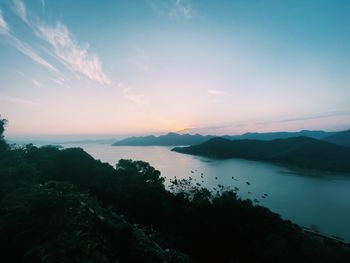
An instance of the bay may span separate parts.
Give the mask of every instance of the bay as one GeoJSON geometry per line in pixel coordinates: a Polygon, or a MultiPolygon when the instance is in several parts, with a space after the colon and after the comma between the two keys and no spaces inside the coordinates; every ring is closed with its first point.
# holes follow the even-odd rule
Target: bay
{"type": "Polygon", "coordinates": [[[170,151],[172,147],[148,146],[144,147],[130,146],[113,146],[106,144],[69,144],[64,147],[81,147],[95,158],[115,166],[119,159],[130,159],[147,161],[157,169],[161,171],[162,176],[166,178],[167,186],[170,179],[178,178],[179,179],[192,177],[194,183],[213,191],[217,190],[219,185],[233,189],[237,186],[239,197],[252,200],[256,204],[267,207],[272,211],[280,214],[284,219],[288,219],[304,227],[311,227],[319,230],[322,234],[338,236],[350,242],[350,174],[332,173],[309,170],[302,170],[291,167],[262,162],[239,159],[217,160],[182,154],[170,151]]]}

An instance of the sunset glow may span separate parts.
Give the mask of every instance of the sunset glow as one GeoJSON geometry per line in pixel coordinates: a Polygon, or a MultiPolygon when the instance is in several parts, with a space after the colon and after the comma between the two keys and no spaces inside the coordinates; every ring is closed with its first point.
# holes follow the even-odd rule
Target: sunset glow
{"type": "Polygon", "coordinates": [[[175,0],[109,1],[101,5],[98,1],[0,1],[0,113],[10,121],[5,135],[52,134],[138,134],[161,133],[186,129],[191,133],[200,132],[204,134],[234,134],[249,132],[313,129],[334,130],[350,128],[349,84],[350,78],[350,31],[349,4],[343,1],[317,1],[317,7],[310,1],[221,1],[219,5],[216,1],[175,0]]]}

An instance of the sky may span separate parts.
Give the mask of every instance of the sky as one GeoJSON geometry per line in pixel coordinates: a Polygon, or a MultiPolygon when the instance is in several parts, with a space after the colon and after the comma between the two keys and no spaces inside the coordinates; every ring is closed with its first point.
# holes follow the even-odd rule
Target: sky
{"type": "Polygon", "coordinates": [[[0,0],[0,115],[9,120],[6,136],[91,135],[114,135],[163,133],[177,131],[207,134],[237,134],[248,132],[314,130],[341,130],[350,128],[350,0],[223,0],[219,1],[203,0],[117,0],[113,1],[59,0],[0,0]]]}

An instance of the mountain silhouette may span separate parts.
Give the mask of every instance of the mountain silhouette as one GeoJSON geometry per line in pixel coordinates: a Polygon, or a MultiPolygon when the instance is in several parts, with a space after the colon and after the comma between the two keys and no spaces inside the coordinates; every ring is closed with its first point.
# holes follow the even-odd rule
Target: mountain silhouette
{"type": "MultiPolygon", "coordinates": [[[[206,136],[198,134],[193,135],[189,134],[168,133],[168,134],[159,136],[149,135],[151,136],[130,137],[116,142],[111,145],[116,146],[171,146],[190,145],[199,144],[204,142],[212,138],[219,137],[214,135],[206,135],[206,136]]],[[[312,131],[308,130],[304,130],[297,132],[278,132],[256,133],[245,133],[241,135],[225,135],[221,137],[231,140],[241,140],[245,139],[262,140],[267,141],[277,139],[284,139],[293,137],[304,136],[312,138],[324,140],[326,138],[328,138],[334,134],[336,134],[339,132],[312,131]]]]}
{"type": "Polygon", "coordinates": [[[332,143],[348,147],[350,147],[350,130],[345,130],[347,131],[336,132],[329,136],[324,139],[324,140],[329,142],[332,143]]]}
{"type": "Polygon", "coordinates": [[[159,136],[155,136],[151,135],[152,136],[134,137],[130,137],[120,141],[115,142],[112,146],[153,146],[151,145],[160,146],[166,146],[185,145],[189,145],[202,143],[214,137],[209,135],[205,136],[197,134],[193,135],[187,134],[168,133],[169,134],[159,136]]]}
{"type": "Polygon", "coordinates": [[[204,143],[187,147],[177,147],[172,150],[177,152],[214,158],[224,159],[229,158],[241,158],[245,159],[266,161],[287,164],[304,168],[344,172],[350,172],[350,149],[323,141],[307,137],[293,137],[286,139],[278,139],[270,141],[254,140],[229,140],[225,138],[214,138],[204,143]]]}

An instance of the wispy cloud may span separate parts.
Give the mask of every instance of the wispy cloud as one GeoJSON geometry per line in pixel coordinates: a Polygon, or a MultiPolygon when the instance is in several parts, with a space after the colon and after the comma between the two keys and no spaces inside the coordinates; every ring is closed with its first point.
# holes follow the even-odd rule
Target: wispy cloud
{"type": "Polygon", "coordinates": [[[256,124],[261,125],[271,124],[278,123],[283,123],[294,122],[310,120],[321,119],[325,118],[341,116],[345,116],[349,115],[350,117],[350,108],[345,108],[347,109],[341,109],[330,111],[318,113],[313,114],[300,117],[295,117],[291,118],[281,119],[273,121],[269,121],[261,122],[256,123],[256,124]]]}
{"type": "Polygon", "coordinates": [[[194,16],[192,7],[189,1],[183,0],[176,0],[175,5],[175,7],[173,7],[170,13],[171,16],[175,18],[180,17],[182,17],[186,19],[190,19],[194,16]]]}
{"type": "Polygon", "coordinates": [[[51,26],[41,23],[37,25],[38,33],[39,36],[48,43],[50,44],[57,59],[64,65],[69,69],[73,71],[81,74],[90,79],[98,82],[102,84],[111,84],[110,80],[104,72],[99,58],[97,55],[88,51],[90,45],[85,45],[85,47],[81,47],[76,41],[74,36],[68,29],[65,25],[60,22],[56,22],[56,26],[51,26]]]}
{"type": "Polygon", "coordinates": [[[26,7],[23,1],[19,0],[14,0],[13,3],[14,4],[13,7],[14,11],[25,23],[29,24],[28,20],[27,15],[26,7]]]}
{"type": "Polygon", "coordinates": [[[1,10],[0,11],[0,28],[2,33],[9,43],[19,51],[23,54],[30,58],[37,63],[59,74],[59,70],[57,69],[38,54],[30,45],[14,36],[10,30],[8,25],[3,16],[1,10]]]}
{"type": "Polygon", "coordinates": [[[4,18],[2,14],[2,10],[0,8],[0,33],[6,33],[6,35],[9,31],[9,28],[7,23],[4,18]]]}
{"type": "Polygon", "coordinates": [[[135,45],[134,47],[135,55],[131,62],[140,72],[145,73],[149,73],[153,71],[153,68],[151,64],[151,60],[149,56],[144,49],[139,46],[135,45]]]}
{"type": "Polygon", "coordinates": [[[33,78],[32,82],[35,86],[40,87],[44,86],[42,84],[42,83],[34,79],[33,78]]]}
{"type": "Polygon", "coordinates": [[[144,97],[143,95],[135,94],[132,93],[130,88],[124,88],[122,91],[124,95],[125,98],[134,103],[138,105],[147,105],[148,103],[148,102],[144,97]]]}
{"type": "Polygon", "coordinates": [[[44,12],[45,12],[46,6],[45,0],[41,0],[42,10],[44,12]]]}
{"type": "Polygon", "coordinates": [[[16,104],[22,104],[32,106],[38,106],[39,104],[35,102],[25,99],[16,97],[8,96],[6,95],[0,94],[0,100],[2,100],[10,102],[16,104]]]}
{"type": "Polygon", "coordinates": [[[159,15],[165,18],[172,20],[188,20],[194,18],[196,13],[193,8],[189,0],[166,0],[168,1],[160,0],[149,0],[148,2],[153,11],[157,13],[159,15]]]}
{"type": "MultiPolygon", "coordinates": [[[[28,17],[26,6],[22,0],[13,0],[13,6],[14,12],[33,30],[37,37],[45,41],[49,46],[47,52],[60,62],[68,69],[74,73],[77,73],[91,80],[96,81],[102,84],[110,85],[111,81],[103,71],[101,61],[97,55],[89,51],[89,45],[87,44],[80,45],[73,34],[69,30],[66,25],[59,21],[58,20],[54,26],[49,25],[37,18],[34,21],[29,15],[28,17]]],[[[16,41],[14,41],[18,49],[22,52],[25,48],[16,41]]],[[[41,1],[43,9],[45,9],[45,0],[41,1]]],[[[32,49],[31,54],[35,51],[32,49]]],[[[51,64],[51,69],[54,68],[51,64]]],[[[36,58],[37,63],[39,59],[36,58]]],[[[43,60],[39,62],[42,64],[43,60]]]]}
{"type": "Polygon", "coordinates": [[[211,89],[207,90],[208,94],[213,95],[226,95],[227,93],[227,92],[220,90],[211,89]]]}
{"type": "Polygon", "coordinates": [[[67,82],[64,78],[50,78],[51,81],[61,86],[66,88],[70,88],[69,84],[67,82]]]}
{"type": "Polygon", "coordinates": [[[19,70],[16,70],[17,73],[22,77],[27,78],[27,75],[23,72],[19,70]]]}
{"type": "Polygon", "coordinates": [[[34,61],[52,71],[59,74],[59,70],[43,58],[28,44],[27,43],[20,40],[13,35],[8,33],[7,38],[10,44],[11,44],[19,51],[30,58],[34,61]]]}
{"type": "Polygon", "coordinates": [[[64,81],[59,79],[51,78],[52,81],[57,84],[63,86],[64,85],[64,81]]]}

